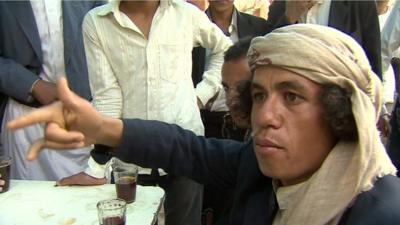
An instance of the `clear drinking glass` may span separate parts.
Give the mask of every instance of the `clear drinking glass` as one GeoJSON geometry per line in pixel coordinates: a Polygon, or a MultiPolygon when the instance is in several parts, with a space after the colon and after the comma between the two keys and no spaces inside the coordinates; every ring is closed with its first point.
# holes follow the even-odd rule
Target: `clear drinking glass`
{"type": "Polygon", "coordinates": [[[114,162],[113,166],[113,174],[115,182],[117,197],[123,199],[128,203],[130,203],[134,202],[136,198],[137,180],[138,172],[138,168],[136,165],[125,163],[119,160],[114,162]]]}
{"type": "Polygon", "coordinates": [[[116,199],[104,200],[97,203],[98,214],[99,222],[100,225],[125,225],[126,217],[126,204],[125,200],[116,198],[118,199],[116,199]]]}
{"type": "Polygon", "coordinates": [[[11,157],[0,155],[0,179],[4,180],[5,182],[4,186],[2,187],[2,191],[0,191],[0,193],[3,193],[9,190],[10,178],[10,173],[11,161],[12,161],[11,157]]]}

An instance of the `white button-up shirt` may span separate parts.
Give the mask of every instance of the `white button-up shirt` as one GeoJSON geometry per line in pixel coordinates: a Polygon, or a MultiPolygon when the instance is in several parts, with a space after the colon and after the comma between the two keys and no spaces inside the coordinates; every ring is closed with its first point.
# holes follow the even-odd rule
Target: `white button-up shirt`
{"type": "Polygon", "coordinates": [[[384,25],[381,29],[381,51],[382,57],[383,87],[384,85],[383,94],[383,99],[384,103],[391,103],[394,101],[395,91],[395,81],[393,68],[391,66],[390,62],[393,57],[400,57],[400,9],[400,1],[396,1],[384,25]]]}
{"type": "Polygon", "coordinates": [[[313,24],[317,24],[321,25],[328,26],[329,20],[331,1],[332,0],[316,0],[314,5],[300,18],[300,22],[302,23],[313,24]]]}
{"type": "Polygon", "coordinates": [[[116,118],[136,118],[152,120],[157,120],[179,125],[184,128],[194,131],[197,135],[202,135],[204,130],[197,104],[198,97],[204,105],[218,91],[221,81],[221,68],[223,61],[223,54],[232,43],[216,25],[212,24],[204,13],[191,4],[178,0],[161,0],[152,22],[148,39],[129,18],[119,10],[119,1],[114,1],[94,9],[87,14],[84,20],[83,29],[90,84],[93,98],[93,104],[102,114],[116,118]],[[202,82],[197,85],[196,90],[193,86],[191,74],[192,70],[192,48],[200,45],[206,48],[212,49],[211,61],[208,70],[204,73],[202,82]]]}
{"type": "Polygon", "coordinates": [[[64,50],[63,33],[62,4],[61,0],[34,0],[30,2],[33,10],[41,42],[41,47],[43,55],[43,69],[40,75],[40,77],[44,80],[56,83],[55,82],[59,79],[58,78],[65,75],[64,50]]]}
{"type": "Polygon", "coordinates": [[[179,0],[162,0],[153,18],[148,40],[132,21],[123,13],[119,11],[119,1],[113,2],[90,11],[84,21],[83,28],[85,44],[89,70],[89,76],[94,106],[103,114],[117,118],[135,118],[161,120],[170,123],[177,124],[198,134],[203,134],[203,127],[198,110],[196,96],[205,104],[216,92],[221,82],[220,68],[223,62],[223,53],[231,44],[218,27],[210,22],[205,14],[190,4],[179,0]],[[192,47],[200,45],[212,49],[213,53],[209,69],[203,76],[203,81],[194,89],[191,76],[192,63],[191,56],[192,47]]]}

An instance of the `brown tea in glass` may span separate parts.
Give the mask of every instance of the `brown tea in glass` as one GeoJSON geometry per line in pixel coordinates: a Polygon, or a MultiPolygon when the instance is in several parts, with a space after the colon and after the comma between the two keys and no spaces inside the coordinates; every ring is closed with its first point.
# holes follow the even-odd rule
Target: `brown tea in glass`
{"type": "Polygon", "coordinates": [[[102,223],[101,221],[100,225],[125,225],[125,218],[119,217],[106,217],[108,218],[103,218],[102,223]]]}
{"type": "Polygon", "coordinates": [[[117,197],[124,200],[128,203],[131,203],[135,201],[136,197],[136,192],[137,186],[136,188],[138,173],[138,168],[136,165],[132,164],[126,163],[115,158],[112,166],[113,170],[113,175],[115,183],[116,189],[117,197]]]}
{"type": "Polygon", "coordinates": [[[0,179],[4,180],[5,182],[5,183],[2,188],[2,192],[1,190],[0,193],[3,193],[9,190],[10,180],[10,171],[11,161],[11,157],[5,156],[0,156],[0,179]]]}
{"type": "Polygon", "coordinates": [[[116,183],[115,181],[116,187],[117,197],[123,199],[128,203],[131,203],[135,201],[136,197],[136,177],[128,176],[124,176],[122,177],[116,178],[116,183]]]}

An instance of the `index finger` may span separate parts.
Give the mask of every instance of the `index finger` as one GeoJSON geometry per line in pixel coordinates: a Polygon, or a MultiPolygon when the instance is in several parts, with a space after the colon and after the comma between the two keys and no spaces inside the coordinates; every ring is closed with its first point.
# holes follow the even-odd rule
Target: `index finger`
{"type": "Polygon", "coordinates": [[[55,102],[50,105],[37,109],[26,115],[15,119],[7,123],[7,128],[11,130],[14,130],[26,127],[35,124],[44,122],[48,122],[52,121],[54,113],[57,109],[57,107],[61,107],[58,105],[62,103],[59,102],[55,102]]]}

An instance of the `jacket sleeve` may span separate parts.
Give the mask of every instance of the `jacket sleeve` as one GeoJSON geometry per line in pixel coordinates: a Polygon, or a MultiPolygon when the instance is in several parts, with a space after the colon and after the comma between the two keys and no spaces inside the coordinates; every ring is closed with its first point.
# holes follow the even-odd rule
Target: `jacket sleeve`
{"type": "Polygon", "coordinates": [[[361,26],[361,31],[360,29],[362,39],[361,44],[365,51],[371,65],[372,69],[378,76],[382,80],[381,42],[380,36],[380,32],[379,21],[376,8],[374,1],[357,1],[357,3],[361,5],[359,10],[360,16],[358,19],[361,26]]]}
{"type": "Polygon", "coordinates": [[[201,136],[196,136],[193,132],[183,129],[178,126],[156,121],[146,121],[135,119],[123,121],[124,125],[123,134],[121,144],[115,151],[115,156],[124,161],[148,168],[161,168],[169,173],[182,176],[186,176],[199,182],[205,184],[210,184],[222,188],[231,188],[235,185],[240,156],[249,144],[238,142],[231,140],[211,139],[207,139],[201,136]]]}
{"type": "Polygon", "coordinates": [[[11,24],[9,19],[15,17],[12,12],[7,9],[7,2],[1,2],[0,5],[0,24],[2,30],[0,32],[0,92],[23,103],[27,103],[28,98],[30,90],[33,84],[38,78],[37,74],[36,74],[28,69],[21,63],[13,59],[6,54],[7,48],[13,49],[13,51],[20,50],[15,54],[20,55],[26,55],[30,53],[23,53],[24,46],[28,46],[28,42],[21,44],[18,49],[14,49],[16,48],[8,42],[6,42],[7,38],[6,39],[7,32],[15,32],[16,27],[12,26],[18,23],[14,20],[11,24]],[[6,28],[7,25],[11,26],[11,27],[6,28]]]}
{"type": "Polygon", "coordinates": [[[13,60],[2,57],[2,51],[0,48],[0,92],[23,103],[28,104],[28,98],[33,84],[39,77],[19,63],[13,60]]]}

